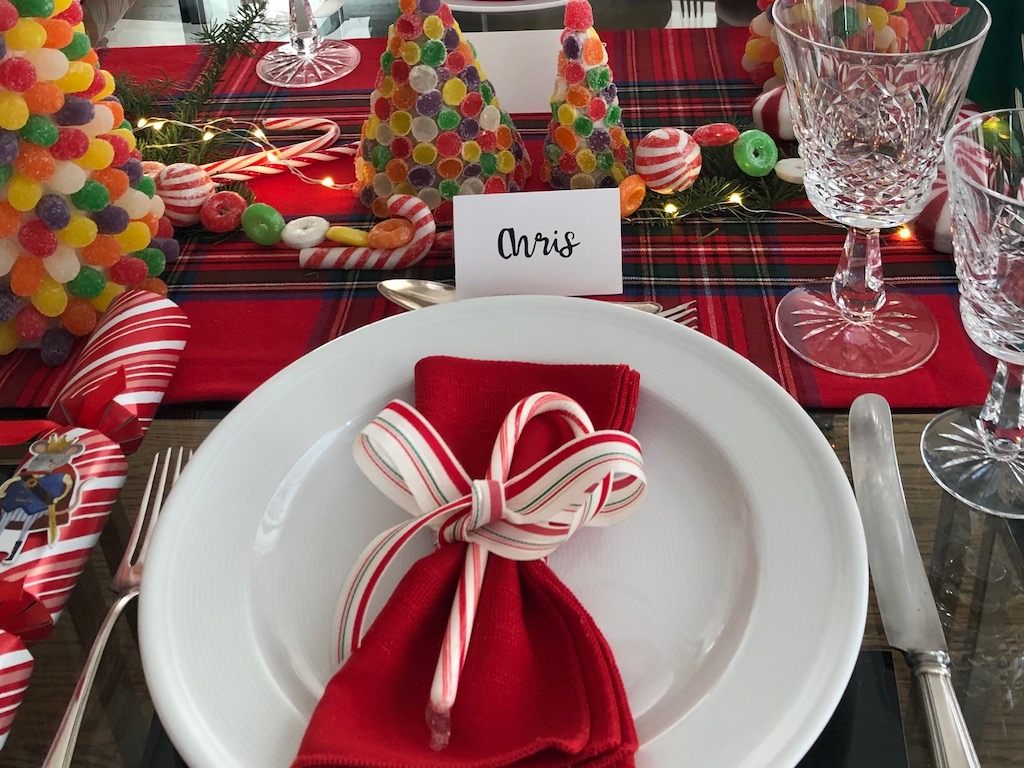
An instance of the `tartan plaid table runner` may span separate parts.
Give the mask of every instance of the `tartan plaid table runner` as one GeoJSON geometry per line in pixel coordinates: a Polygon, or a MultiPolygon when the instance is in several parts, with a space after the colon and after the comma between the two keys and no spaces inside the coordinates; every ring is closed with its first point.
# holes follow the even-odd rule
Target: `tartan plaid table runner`
{"type": "MultiPolygon", "coordinates": [[[[885,279],[922,299],[936,315],[941,329],[940,348],[923,369],[892,379],[856,380],[820,371],[792,355],[773,330],[776,303],[795,283],[832,277],[844,231],[827,225],[808,206],[793,207],[815,221],[770,214],[753,223],[730,218],[688,219],[670,227],[623,223],[624,300],[656,300],[667,308],[692,299],[698,300],[700,330],[755,362],[807,408],[847,408],[857,395],[870,390],[886,396],[895,409],[932,409],[983,401],[994,364],[969,341],[959,321],[955,275],[950,258],[928,250],[915,240],[886,239],[884,246],[885,279]]],[[[199,231],[179,230],[183,256],[165,274],[171,297],[186,310],[194,331],[164,402],[238,401],[282,368],[323,343],[359,327],[402,311],[376,294],[375,282],[386,277],[403,276],[447,280],[454,278],[452,253],[436,250],[416,266],[400,272],[300,270],[295,250],[257,246],[240,235],[227,238],[199,231]]],[[[699,29],[604,32],[628,134],[634,143],[658,125],[691,129],[706,123],[750,114],[750,105],[758,92],[739,65],[746,29],[699,29]]],[[[285,91],[265,85],[254,75],[254,59],[240,57],[229,65],[208,113],[254,119],[272,116],[326,116],[338,121],[347,140],[357,140],[384,39],[357,40],[363,61],[350,77],[316,89],[285,91]]],[[[368,228],[373,219],[349,191],[329,191],[285,174],[250,182],[259,200],[275,206],[287,217],[318,214],[336,223],[368,228]]],[[[186,84],[197,78],[205,60],[200,47],[111,49],[102,53],[104,66],[114,72],[132,72],[140,81],[171,76],[186,84]]],[[[66,372],[43,367],[35,350],[18,350],[0,362],[0,406],[35,407],[49,404],[66,372]]],[[[514,116],[533,156],[538,159],[548,115],[514,116]]],[[[345,182],[353,180],[352,162],[348,159],[310,167],[307,172],[345,182]]]]}

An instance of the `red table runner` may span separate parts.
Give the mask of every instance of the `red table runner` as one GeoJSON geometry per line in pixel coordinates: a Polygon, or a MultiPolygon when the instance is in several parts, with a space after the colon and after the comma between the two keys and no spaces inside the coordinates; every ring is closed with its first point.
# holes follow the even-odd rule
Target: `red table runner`
{"type": "MultiPolygon", "coordinates": [[[[869,390],[886,396],[895,409],[931,409],[983,401],[994,364],[969,341],[958,318],[956,282],[950,258],[930,251],[915,240],[886,239],[883,256],[887,281],[921,298],[936,315],[942,334],[936,355],[920,370],[891,379],[859,380],[831,374],[808,365],[791,354],[773,329],[776,303],[795,283],[832,277],[844,232],[825,223],[769,214],[755,223],[731,218],[688,219],[674,225],[622,224],[625,299],[658,301],[667,308],[691,299],[698,300],[700,330],[755,362],[807,408],[847,408],[856,396],[869,390]]],[[[375,283],[389,275],[449,280],[455,275],[451,251],[435,251],[419,264],[402,272],[300,270],[295,250],[257,246],[240,235],[226,239],[200,231],[179,230],[183,256],[165,274],[171,297],[188,313],[194,331],[164,402],[238,401],[277,371],[325,342],[368,323],[402,311],[376,294],[375,283]]],[[[604,32],[628,134],[634,143],[657,126],[695,127],[722,119],[748,116],[757,92],[738,63],[747,34],[745,29],[700,29],[604,32]]],[[[363,60],[350,77],[316,89],[290,92],[264,85],[254,74],[254,57],[232,61],[209,107],[210,113],[256,119],[274,116],[327,116],[341,124],[344,140],[357,140],[384,39],[357,40],[363,60]]],[[[335,223],[367,228],[373,219],[349,191],[329,191],[285,174],[250,182],[259,200],[275,206],[287,217],[321,214],[335,223]]],[[[66,372],[43,367],[35,350],[19,350],[0,361],[0,407],[36,407],[50,404],[66,372]]],[[[171,76],[187,84],[197,77],[205,61],[201,47],[110,49],[101,54],[104,66],[114,72],[131,72],[140,81],[171,76]]],[[[514,116],[534,158],[539,157],[547,115],[514,116]]],[[[353,178],[352,161],[341,160],[307,169],[345,183],[353,178]]]]}

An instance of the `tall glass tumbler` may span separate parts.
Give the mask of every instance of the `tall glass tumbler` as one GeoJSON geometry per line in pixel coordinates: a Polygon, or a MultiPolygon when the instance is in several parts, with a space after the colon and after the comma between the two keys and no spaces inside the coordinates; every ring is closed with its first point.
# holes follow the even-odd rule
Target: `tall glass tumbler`
{"type": "Polygon", "coordinates": [[[270,51],[261,58],[256,67],[257,75],[264,81],[272,85],[287,88],[307,88],[334,81],[352,72],[360,62],[360,51],[353,45],[343,40],[325,39],[321,35],[309,0],[290,0],[289,41],[270,51]]]}
{"type": "Polygon", "coordinates": [[[952,127],[990,24],[990,14],[978,0],[967,0],[956,23],[931,30],[916,16],[908,16],[909,34],[897,39],[889,25],[877,29],[873,17],[861,18],[856,0],[777,0],[772,8],[804,169],[804,184],[809,200],[820,213],[847,226],[847,237],[832,282],[798,287],[783,298],[776,310],[777,327],[786,344],[803,359],[829,371],[858,377],[883,377],[904,373],[925,364],[938,344],[938,326],[928,310],[915,296],[886,287],[883,281],[879,230],[911,222],[923,209],[938,171],[944,134],[952,127]]]}
{"type": "Polygon", "coordinates": [[[945,139],[945,151],[953,227],[954,256],[960,291],[960,317],[970,337],[981,349],[997,359],[997,371],[984,406],[955,409],[942,414],[930,423],[922,437],[922,455],[931,474],[948,492],[976,509],[1008,517],[1024,517],[1024,415],[1022,411],[1022,381],[1024,377],[1024,109],[984,112],[958,124],[945,139]]]}

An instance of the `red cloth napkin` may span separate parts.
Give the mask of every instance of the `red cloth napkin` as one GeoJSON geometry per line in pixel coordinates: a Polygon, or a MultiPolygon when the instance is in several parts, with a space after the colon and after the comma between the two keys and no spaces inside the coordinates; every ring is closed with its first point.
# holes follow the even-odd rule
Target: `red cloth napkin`
{"type": "MultiPolygon", "coordinates": [[[[517,562],[490,556],[468,653],[451,719],[451,739],[447,749],[432,752],[425,711],[433,675],[465,554],[465,544],[446,544],[416,563],[402,580],[357,649],[330,682],[311,719],[293,768],[360,766],[367,768],[496,768],[513,765],[528,768],[624,768],[632,765],[638,743],[626,696],[611,651],[591,617],[543,561],[517,562]]],[[[586,409],[597,429],[631,429],[639,390],[639,374],[622,365],[554,365],[435,357],[421,360],[416,368],[416,408],[431,422],[472,477],[482,477],[500,423],[519,399],[539,391],[557,391],[574,399],[586,409]]],[[[568,439],[555,419],[545,423],[543,418],[531,422],[516,448],[516,465],[527,466],[568,439]]]]}

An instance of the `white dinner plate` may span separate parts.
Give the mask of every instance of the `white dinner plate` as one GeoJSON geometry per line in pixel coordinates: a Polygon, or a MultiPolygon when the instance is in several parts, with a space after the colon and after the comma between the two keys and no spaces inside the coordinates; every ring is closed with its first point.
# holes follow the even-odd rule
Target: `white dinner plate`
{"type": "Polygon", "coordinates": [[[479,13],[483,14],[494,13],[516,13],[562,7],[567,4],[568,0],[453,0],[447,3],[450,9],[454,11],[479,13]]]}
{"type": "MultiPolygon", "coordinates": [[[[332,621],[342,581],[358,553],[374,535],[404,516],[360,475],[350,449],[360,429],[393,397],[411,400],[414,362],[432,354],[546,362],[627,363],[641,373],[641,393],[634,433],[643,445],[650,497],[635,515],[613,528],[582,531],[552,557],[550,563],[595,617],[616,655],[642,742],[640,767],[792,768],[810,747],[832,714],[852,672],[866,616],[867,566],[863,532],[850,485],[832,449],[806,413],[769,377],[733,351],[675,322],[595,301],[555,297],[499,297],[460,301],[383,320],[346,335],[309,354],[271,379],[235,408],[203,443],[173,490],[147,561],[140,613],[142,660],[156,708],[174,743],[191,768],[282,768],[293,758],[313,708],[332,673],[332,621]]],[[[427,540],[405,562],[430,549],[427,540]]]]}

